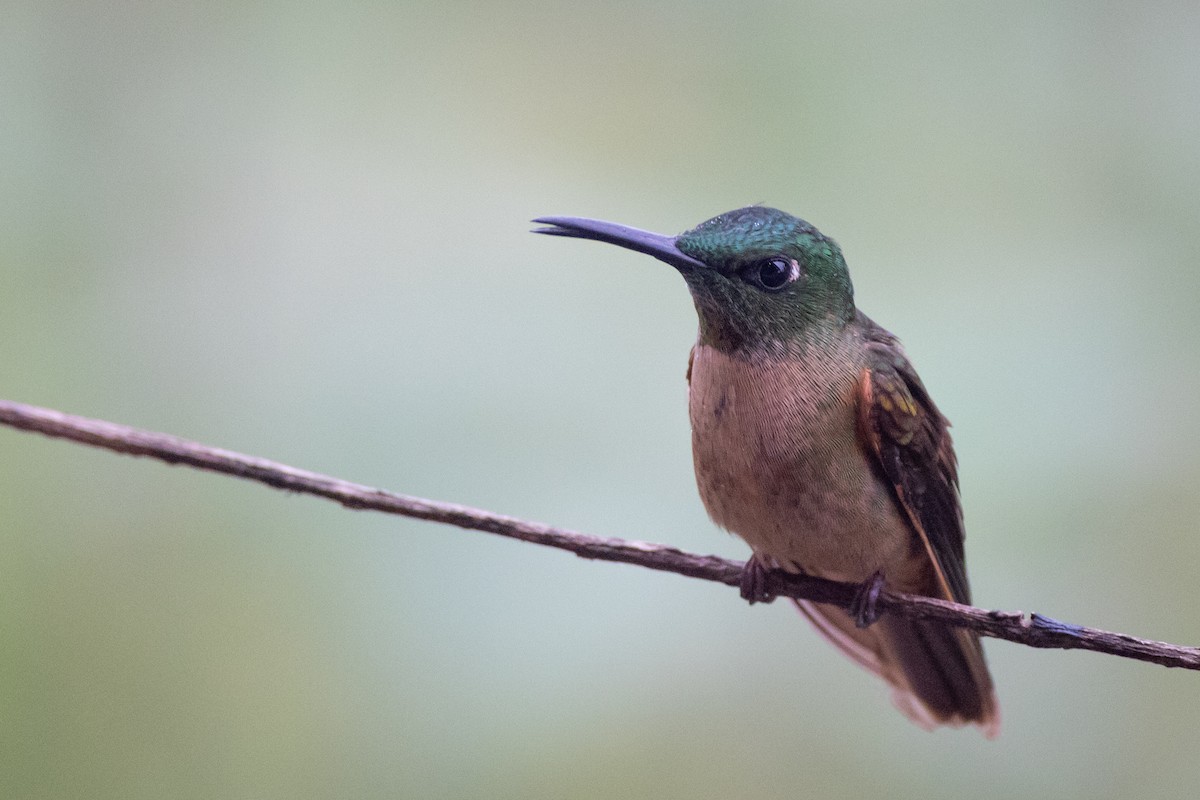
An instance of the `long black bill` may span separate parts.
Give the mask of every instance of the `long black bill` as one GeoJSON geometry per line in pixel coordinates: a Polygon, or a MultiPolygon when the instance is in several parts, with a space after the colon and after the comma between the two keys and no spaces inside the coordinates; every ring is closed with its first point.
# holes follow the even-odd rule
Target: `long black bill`
{"type": "Polygon", "coordinates": [[[532,221],[549,227],[533,229],[534,233],[594,240],[613,244],[652,256],[679,269],[692,269],[705,268],[705,264],[684,254],[675,245],[676,238],[604,221],[572,217],[543,217],[532,221]]]}

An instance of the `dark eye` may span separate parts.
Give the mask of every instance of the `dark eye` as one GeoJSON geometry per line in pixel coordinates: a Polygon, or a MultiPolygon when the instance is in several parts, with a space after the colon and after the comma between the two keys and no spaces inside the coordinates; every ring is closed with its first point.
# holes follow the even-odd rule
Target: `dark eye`
{"type": "Polygon", "coordinates": [[[750,282],[768,291],[777,291],[798,277],[799,270],[796,262],[780,257],[775,257],[749,266],[743,273],[743,277],[750,282]]]}

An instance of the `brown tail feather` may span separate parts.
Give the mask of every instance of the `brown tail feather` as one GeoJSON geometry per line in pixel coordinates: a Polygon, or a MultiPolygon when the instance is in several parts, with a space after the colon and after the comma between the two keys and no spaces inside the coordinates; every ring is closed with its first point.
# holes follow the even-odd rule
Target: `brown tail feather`
{"type": "Polygon", "coordinates": [[[824,636],[853,660],[881,677],[893,688],[893,700],[897,707],[919,726],[928,729],[941,725],[977,724],[990,739],[999,731],[999,710],[978,637],[969,631],[909,620],[889,615],[866,629],[857,628],[849,615],[840,608],[797,600],[796,605],[824,636]]]}

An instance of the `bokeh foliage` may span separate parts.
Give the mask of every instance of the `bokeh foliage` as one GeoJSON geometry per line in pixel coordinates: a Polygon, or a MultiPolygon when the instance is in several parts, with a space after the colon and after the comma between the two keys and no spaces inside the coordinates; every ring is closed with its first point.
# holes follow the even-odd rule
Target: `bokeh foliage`
{"type": "MultiPolygon", "coordinates": [[[[808,218],[844,246],[863,308],[900,335],[955,430],[964,484],[970,570],[978,602],[1186,643],[1198,641],[1200,350],[1200,13],[1194,4],[451,3],[147,4],[16,1],[0,26],[0,395],[173,433],[364,482],[574,527],[742,557],[746,549],[706,521],[692,484],[682,369],[696,323],[678,275],[634,253],[527,235],[529,218],[578,213],[672,233],[732,207],[763,201],[808,218]]],[[[785,606],[748,608],[721,588],[409,521],[378,518],[232,481],[0,430],[0,795],[25,798],[296,797],[1176,797],[1200,784],[1198,676],[1096,656],[988,644],[1007,724],[995,743],[966,731],[923,734],[889,707],[882,687],[831,651],[785,606]]]]}

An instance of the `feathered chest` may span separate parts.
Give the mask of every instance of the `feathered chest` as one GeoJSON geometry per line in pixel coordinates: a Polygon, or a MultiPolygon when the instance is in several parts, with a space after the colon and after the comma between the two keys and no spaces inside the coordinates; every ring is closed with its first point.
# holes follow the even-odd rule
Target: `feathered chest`
{"type": "Polygon", "coordinates": [[[873,546],[872,530],[888,535],[898,522],[892,498],[874,474],[857,437],[856,390],[862,366],[847,354],[828,350],[816,355],[736,357],[699,343],[694,350],[690,376],[689,408],[696,475],[700,495],[713,521],[746,539],[753,549],[777,560],[781,565],[821,573],[858,573],[873,546]]]}

